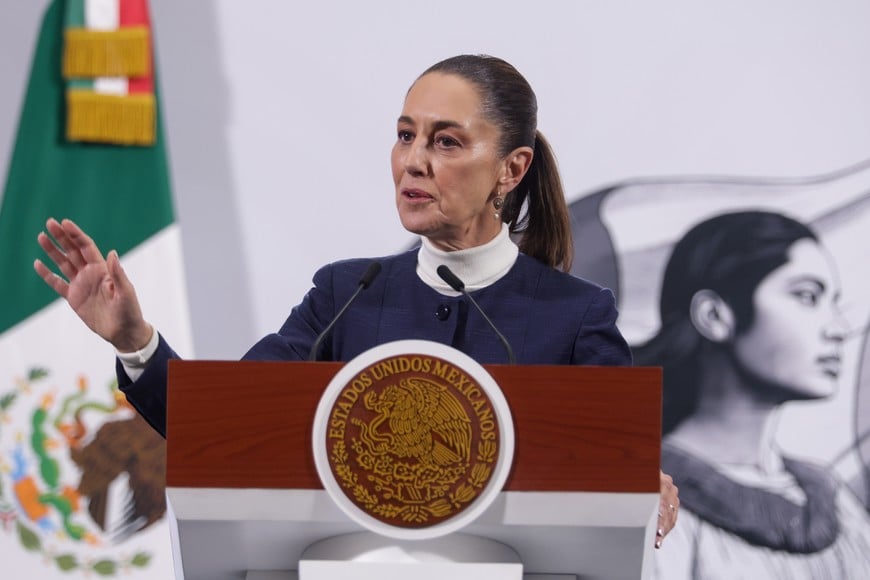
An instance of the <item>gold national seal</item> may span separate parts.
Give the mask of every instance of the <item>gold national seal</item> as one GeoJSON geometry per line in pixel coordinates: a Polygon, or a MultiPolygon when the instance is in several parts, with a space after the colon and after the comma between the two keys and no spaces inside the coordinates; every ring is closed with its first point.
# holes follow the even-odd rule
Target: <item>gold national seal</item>
{"type": "Polygon", "coordinates": [[[499,427],[492,403],[484,390],[470,374],[440,358],[427,355],[402,355],[382,359],[366,367],[343,386],[329,413],[326,440],[329,465],[335,478],[350,501],[370,516],[387,524],[407,528],[423,528],[443,522],[466,509],[485,488],[493,473],[500,445],[499,427]]]}

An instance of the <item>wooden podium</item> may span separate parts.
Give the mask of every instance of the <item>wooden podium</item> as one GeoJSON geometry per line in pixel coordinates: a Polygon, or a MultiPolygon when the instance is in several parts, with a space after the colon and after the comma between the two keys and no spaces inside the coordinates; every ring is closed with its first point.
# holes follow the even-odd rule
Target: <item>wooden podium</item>
{"type": "MultiPolygon", "coordinates": [[[[311,441],[314,413],[323,390],[342,363],[170,361],[169,368],[167,435],[167,495],[172,523],[176,577],[188,580],[293,579],[303,550],[320,539],[363,530],[348,518],[324,491],[315,468],[311,441]]],[[[461,532],[491,538],[512,547],[519,555],[528,578],[626,579],[646,577],[650,571],[658,506],[661,426],[661,369],[655,368],[484,365],[502,389],[511,407],[517,442],[509,479],[493,505],[461,532]]]]}

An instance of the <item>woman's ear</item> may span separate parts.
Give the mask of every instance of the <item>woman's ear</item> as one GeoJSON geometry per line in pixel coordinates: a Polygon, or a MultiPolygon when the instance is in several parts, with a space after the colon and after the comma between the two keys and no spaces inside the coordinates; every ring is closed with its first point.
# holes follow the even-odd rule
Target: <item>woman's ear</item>
{"type": "Polygon", "coordinates": [[[504,159],[504,165],[502,174],[498,182],[500,190],[506,193],[511,191],[517,187],[529,169],[531,165],[534,152],[532,148],[528,147],[519,147],[508,154],[504,159]]]}
{"type": "Polygon", "coordinates": [[[695,293],[692,298],[690,308],[690,318],[697,331],[703,336],[712,342],[721,343],[727,342],[734,336],[735,328],[735,321],[733,311],[729,305],[714,291],[707,289],[703,289],[695,293]]]}

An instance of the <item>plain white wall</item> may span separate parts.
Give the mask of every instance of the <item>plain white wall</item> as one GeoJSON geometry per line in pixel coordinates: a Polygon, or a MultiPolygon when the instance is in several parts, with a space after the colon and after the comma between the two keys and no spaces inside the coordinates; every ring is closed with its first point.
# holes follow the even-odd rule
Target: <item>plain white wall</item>
{"type": "MultiPolygon", "coordinates": [[[[463,52],[487,52],[507,58],[527,76],[539,95],[541,130],[550,138],[560,160],[567,191],[572,199],[601,184],[638,175],[721,174],[800,176],[829,171],[870,156],[870,34],[870,3],[863,0],[791,1],[544,2],[533,5],[513,0],[419,2],[383,0],[376,3],[201,0],[152,0],[160,78],[178,214],[182,226],[196,353],[203,358],[238,358],[260,335],[275,330],[309,286],[316,267],[337,258],[392,253],[412,241],[395,216],[388,157],[404,92],[423,68],[444,57],[463,52]]],[[[0,93],[0,160],[8,158],[37,26],[46,1],[2,0],[0,71],[6,89],[0,93]]]]}

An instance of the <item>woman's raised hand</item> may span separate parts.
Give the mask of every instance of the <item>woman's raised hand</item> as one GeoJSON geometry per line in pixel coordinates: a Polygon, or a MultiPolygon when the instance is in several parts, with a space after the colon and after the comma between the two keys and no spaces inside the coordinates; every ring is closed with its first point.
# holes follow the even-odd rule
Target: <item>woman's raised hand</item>
{"type": "Polygon", "coordinates": [[[113,250],[104,258],[94,241],[70,220],[65,219],[60,222],[51,217],[46,223],[47,232],[40,232],[37,238],[39,244],[63,276],[56,274],[37,258],[34,263],[34,268],[47,284],[66,300],[75,312],[90,329],[109,342],[120,352],[132,352],[143,348],[151,338],[154,329],[143,318],[135,290],[121,266],[117,252],[113,250]]]}

